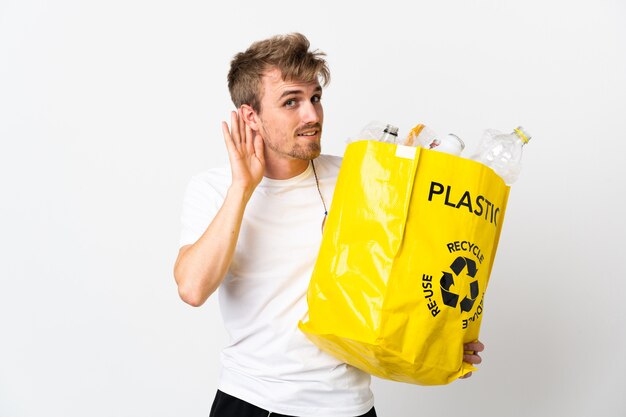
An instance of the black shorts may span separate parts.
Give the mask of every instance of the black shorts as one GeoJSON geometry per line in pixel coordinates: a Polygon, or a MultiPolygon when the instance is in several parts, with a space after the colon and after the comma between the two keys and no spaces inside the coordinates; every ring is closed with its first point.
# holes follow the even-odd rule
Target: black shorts
{"type": "MultiPolygon", "coordinates": [[[[287,416],[282,414],[272,413],[247,402],[218,390],[213,403],[209,417],[292,417],[296,416],[287,416]]],[[[376,413],[374,407],[368,413],[356,417],[376,417],[376,413]]]]}

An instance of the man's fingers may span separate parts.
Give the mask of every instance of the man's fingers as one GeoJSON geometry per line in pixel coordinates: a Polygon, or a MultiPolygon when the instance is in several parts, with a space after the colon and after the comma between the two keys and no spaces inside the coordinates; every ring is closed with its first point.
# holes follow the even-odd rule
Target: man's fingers
{"type": "Polygon", "coordinates": [[[253,138],[254,152],[257,158],[264,164],[265,160],[264,159],[264,141],[262,135],[258,132],[253,132],[253,138]]]}
{"type": "Polygon", "coordinates": [[[228,154],[229,160],[232,166],[236,161],[241,160],[242,154],[239,148],[237,147],[236,142],[228,125],[225,121],[222,121],[222,128],[224,139],[228,154]]]}
{"type": "Polygon", "coordinates": [[[251,139],[247,137],[246,132],[247,125],[244,121],[243,114],[243,112],[241,108],[237,111],[238,120],[238,124],[240,140],[242,144],[242,147],[247,148],[247,142],[251,139]]]}
{"type": "Polygon", "coordinates": [[[464,350],[467,351],[477,352],[481,352],[483,351],[485,346],[482,342],[478,341],[474,342],[471,342],[464,345],[464,350]]]}
{"type": "MultiPolygon", "coordinates": [[[[477,340],[477,341],[464,344],[463,346],[464,350],[463,361],[470,364],[474,365],[478,365],[482,362],[482,358],[478,353],[484,351],[484,344],[477,340]]],[[[470,372],[460,378],[464,379],[468,378],[473,374],[470,372]]]]}
{"type": "Polygon", "coordinates": [[[248,154],[250,155],[254,154],[255,149],[254,148],[254,134],[251,129],[248,125],[244,123],[244,134],[246,139],[245,140],[245,148],[248,154]]]}
{"type": "Polygon", "coordinates": [[[476,365],[481,363],[482,359],[478,353],[482,352],[484,349],[484,344],[477,340],[477,341],[464,344],[464,350],[463,361],[472,364],[476,365]]]}
{"type": "Polygon", "coordinates": [[[231,115],[231,134],[232,140],[237,150],[241,153],[242,147],[239,122],[238,117],[238,113],[232,110],[231,115]]]}
{"type": "Polygon", "coordinates": [[[224,140],[229,154],[234,151],[236,151],[236,149],[231,136],[228,124],[224,121],[222,121],[222,128],[224,140]]]}
{"type": "Polygon", "coordinates": [[[480,364],[482,362],[482,358],[477,354],[464,354],[463,357],[463,361],[474,365],[480,364]]]}

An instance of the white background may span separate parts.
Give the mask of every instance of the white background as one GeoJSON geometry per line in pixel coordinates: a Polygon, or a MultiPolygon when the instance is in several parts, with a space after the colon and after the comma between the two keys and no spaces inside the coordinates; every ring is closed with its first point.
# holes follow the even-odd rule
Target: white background
{"type": "Polygon", "coordinates": [[[380,416],[569,416],[626,416],[626,257],[624,208],[626,81],[626,5],[623,0],[569,1],[362,1],[334,2],[241,1],[229,2],[120,0],[94,1],[0,0],[0,417],[206,416],[216,388],[219,354],[225,335],[214,298],[197,310],[179,301],[171,272],[177,251],[180,210],[185,187],[192,174],[227,161],[219,124],[232,110],[225,79],[231,57],[254,41],[278,33],[301,31],[328,56],[333,78],[323,97],[326,113],[324,152],[342,155],[346,140],[372,119],[397,124],[404,133],[421,121],[439,132],[454,131],[473,149],[485,127],[507,131],[521,123],[534,137],[525,149],[523,174],[512,189],[502,236],[487,296],[481,338],[487,345],[481,369],[470,379],[442,387],[425,387],[375,380],[376,407],[380,416]]]}

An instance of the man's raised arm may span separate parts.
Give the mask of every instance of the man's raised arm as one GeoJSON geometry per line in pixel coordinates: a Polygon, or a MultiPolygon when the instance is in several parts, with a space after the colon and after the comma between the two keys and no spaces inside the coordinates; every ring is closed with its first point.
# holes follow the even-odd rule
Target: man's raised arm
{"type": "Polygon", "coordinates": [[[262,137],[243,122],[240,109],[239,114],[233,111],[231,115],[231,127],[230,131],[226,122],[222,122],[222,129],[229,157],[232,174],[232,182],[221,207],[203,234],[195,243],[181,247],[174,267],[174,275],[181,299],[192,306],[201,306],[219,286],[224,278],[231,263],[237,242],[245,208],[254,190],[263,177],[265,165],[262,137]]]}

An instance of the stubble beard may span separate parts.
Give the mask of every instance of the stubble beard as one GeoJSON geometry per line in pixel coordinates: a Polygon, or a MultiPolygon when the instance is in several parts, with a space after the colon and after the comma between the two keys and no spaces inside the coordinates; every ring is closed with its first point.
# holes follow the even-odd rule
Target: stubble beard
{"type": "Polygon", "coordinates": [[[317,158],[321,152],[321,144],[318,142],[311,142],[304,146],[300,146],[300,144],[296,144],[289,153],[290,156],[297,159],[310,160],[317,158]]]}
{"type": "MultiPolygon", "coordinates": [[[[285,155],[295,159],[306,160],[312,160],[318,157],[321,153],[321,145],[320,141],[310,141],[304,145],[298,142],[294,143],[291,149],[287,150],[283,149],[272,140],[264,126],[263,128],[263,134],[265,145],[271,150],[279,154],[285,155]]],[[[321,141],[321,134],[320,139],[321,141]]]]}

